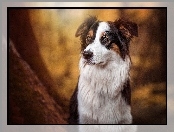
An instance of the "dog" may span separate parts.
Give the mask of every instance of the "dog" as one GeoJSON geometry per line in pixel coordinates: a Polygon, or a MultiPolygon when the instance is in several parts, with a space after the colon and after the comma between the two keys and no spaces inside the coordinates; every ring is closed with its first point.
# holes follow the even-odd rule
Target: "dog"
{"type": "Polygon", "coordinates": [[[90,16],[80,25],[76,32],[75,36],[80,37],[81,43],[81,55],[80,59],[79,66],[80,73],[77,86],[70,100],[70,112],[69,123],[72,124],[132,124],[131,103],[131,99],[130,78],[129,74],[131,63],[129,52],[129,48],[130,42],[134,36],[138,37],[138,27],[136,23],[123,19],[119,19],[112,22],[110,21],[100,21],[94,16],[90,16]]]}

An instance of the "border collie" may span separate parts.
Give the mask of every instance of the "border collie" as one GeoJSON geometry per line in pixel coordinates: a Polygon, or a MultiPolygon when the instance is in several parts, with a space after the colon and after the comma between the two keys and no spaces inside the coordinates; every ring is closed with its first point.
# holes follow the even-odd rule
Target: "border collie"
{"type": "Polygon", "coordinates": [[[75,35],[76,37],[80,36],[81,42],[81,56],[79,64],[80,74],[78,82],[77,87],[72,96],[70,102],[70,112],[69,123],[72,124],[131,124],[132,122],[131,107],[130,108],[131,98],[131,92],[129,78],[129,74],[131,63],[129,52],[129,45],[131,40],[134,36],[138,36],[138,28],[137,24],[123,19],[118,19],[113,22],[109,21],[105,22],[97,20],[97,18],[91,16],[84,21],[79,27],[75,35]]]}

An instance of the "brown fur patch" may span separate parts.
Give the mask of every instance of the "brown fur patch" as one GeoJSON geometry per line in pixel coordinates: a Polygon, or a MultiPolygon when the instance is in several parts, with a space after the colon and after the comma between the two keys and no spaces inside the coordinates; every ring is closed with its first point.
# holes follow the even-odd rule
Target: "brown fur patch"
{"type": "Polygon", "coordinates": [[[94,38],[94,31],[92,30],[90,30],[87,35],[86,40],[86,42],[87,44],[92,43],[92,42],[94,38]]]}
{"type": "Polygon", "coordinates": [[[127,38],[131,38],[132,36],[128,29],[127,29],[122,25],[121,24],[119,28],[125,36],[127,38]]]}
{"type": "Polygon", "coordinates": [[[121,56],[121,53],[119,47],[114,43],[112,43],[111,48],[111,50],[115,51],[115,52],[121,56]]]}
{"type": "Polygon", "coordinates": [[[89,36],[93,38],[94,34],[93,30],[90,30],[88,33],[89,36]]]}
{"type": "Polygon", "coordinates": [[[104,34],[105,32],[102,32],[100,36],[100,39],[104,34]]]}

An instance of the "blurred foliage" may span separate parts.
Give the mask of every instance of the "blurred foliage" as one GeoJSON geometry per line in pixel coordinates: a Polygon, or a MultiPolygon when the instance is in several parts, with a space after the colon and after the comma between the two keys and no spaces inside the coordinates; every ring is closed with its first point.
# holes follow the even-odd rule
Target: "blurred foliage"
{"type": "MultiPolygon", "coordinates": [[[[120,18],[128,19],[137,23],[139,27],[139,37],[133,39],[130,45],[130,54],[132,61],[131,73],[132,99],[132,106],[134,118],[136,124],[165,124],[166,122],[166,68],[167,63],[166,22],[166,9],[87,9],[36,9],[12,9],[10,12],[10,21],[9,25],[10,37],[16,46],[17,49],[23,58],[31,67],[33,71],[37,74],[39,78],[46,87],[48,91],[54,98],[58,102],[59,102],[66,112],[68,112],[68,106],[69,100],[76,86],[79,74],[78,65],[80,54],[80,41],[75,35],[76,30],[86,17],[90,15],[96,15],[99,20],[109,21],[113,21],[120,18]]],[[[17,82],[13,72],[9,74],[14,78],[9,82],[12,84],[17,82]]]]}
{"type": "Polygon", "coordinates": [[[163,124],[167,121],[166,116],[166,89],[163,89],[166,87],[166,83],[150,83],[143,86],[138,87],[132,94],[132,112],[134,119],[134,123],[137,124],[163,124]]]}

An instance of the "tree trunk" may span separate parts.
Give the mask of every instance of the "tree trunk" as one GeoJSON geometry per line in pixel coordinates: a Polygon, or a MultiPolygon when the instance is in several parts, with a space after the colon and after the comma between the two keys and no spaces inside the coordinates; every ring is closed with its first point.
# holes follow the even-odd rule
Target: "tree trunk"
{"type": "Polygon", "coordinates": [[[48,93],[46,88],[38,78],[37,76],[27,63],[23,59],[17,51],[14,44],[10,42],[9,49],[9,61],[8,59],[9,67],[9,71],[8,75],[9,75],[8,81],[9,79],[8,92],[8,124],[66,124],[65,117],[66,116],[64,112],[60,106],[48,93]]]}

